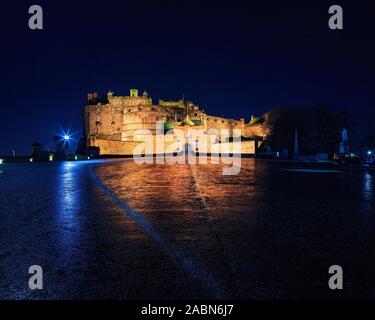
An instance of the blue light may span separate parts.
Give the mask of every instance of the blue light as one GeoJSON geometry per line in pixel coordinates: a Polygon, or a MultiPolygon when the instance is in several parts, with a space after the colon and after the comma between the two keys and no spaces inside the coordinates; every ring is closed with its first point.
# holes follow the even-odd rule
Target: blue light
{"type": "Polygon", "coordinates": [[[370,149],[367,153],[368,155],[372,155],[372,151],[370,149]]]}
{"type": "Polygon", "coordinates": [[[63,137],[65,141],[69,141],[70,140],[70,136],[68,135],[64,135],[64,137],[63,137]]]}

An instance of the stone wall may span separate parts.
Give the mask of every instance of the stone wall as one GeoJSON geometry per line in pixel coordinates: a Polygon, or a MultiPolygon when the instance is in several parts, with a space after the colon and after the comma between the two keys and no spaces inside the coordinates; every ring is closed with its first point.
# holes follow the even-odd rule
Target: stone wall
{"type": "MultiPolygon", "coordinates": [[[[110,91],[104,99],[99,99],[96,93],[89,95],[89,105],[85,105],[84,112],[85,137],[88,146],[99,146],[102,155],[132,155],[135,147],[142,141],[149,139],[148,134],[134,135],[139,130],[146,130],[153,135],[152,139],[155,139],[157,121],[167,122],[167,128],[173,128],[185,131],[189,129],[200,130],[210,134],[210,130],[222,130],[228,130],[231,137],[235,129],[241,130],[241,136],[249,138],[258,137],[267,137],[270,129],[264,124],[245,124],[244,119],[237,120],[208,115],[192,102],[183,100],[175,101],[166,101],[160,100],[159,105],[153,105],[152,100],[145,91],[140,97],[137,90],[133,89],[130,96],[116,96],[110,91]]],[[[248,154],[255,154],[255,141],[242,141],[242,152],[248,154]]],[[[200,150],[200,152],[211,152],[211,150],[200,150]]]]}
{"type": "MultiPolygon", "coordinates": [[[[137,147],[141,154],[160,154],[156,146],[156,137],[150,137],[152,143],[152,147],[150,150],[146,150],[143,146],[145,145],[144,142],[127,141],[114,141],[103,139],[96,139],[91,142],[91,145],[100,148],[100,155],[104,156],[107,155],[113,155],[132,156],[137,147]]],[[[241,143],[237,142],[218,143],[210,144],[210,143],[203,145],[204,144],[189,145],[192,150],[202,153],[238,153],[252,155],[256,153],[256,147],[258,142],[254,141],[242,141],[241,143]]],[[[163,136],[158,136],[164,143],[164,149],[166,153],[173,152],[182,152],[186,147],[186,140],[179,143],[175,140],[171,141],[163,136]]]]}
{"type": "Polygon", "coordinates": [[[108,136],[113,136],[117,135],[121,139],[123,120],[123,116],[122,109],[118,107],[109,104],[103,105],[97,104],[99,105],[94,105],[86,106],[84,111],[85,131],[86,136],[96,136],[100,134],[108,136]]]}
{"type": "Polygon", "coordinates": [[[243,130],[244,126],[244,122],[241,120],[227,119],[227,118],[212,116],[206,116],[205,121],[206,119],[206,126],[207,130],[213,130],[211,129],[218,130],[229,130],[229,133],[231,136],[234,129],[238,129],[243,130]]]}
{"type": "Polygon", "coordinates": [[[243,136],[246,137],[265,137],[269,136],[270,132],[270,128],[267,125],[263,124],[256,124],[254,125],[245,125],[243,131],[244,129],[244,133],[243,136]]]}
{"type": "Polygon", "coordinates": [[[100,155],[104,156],[107,155],[111,155],[126,156],[133,155],[134,150],[136,146],[140,144],[140,142],[124,141],[116,141],[100,139],[96,139],[91,142],[91,146],[95,146],[100,148],[100,155]]]}

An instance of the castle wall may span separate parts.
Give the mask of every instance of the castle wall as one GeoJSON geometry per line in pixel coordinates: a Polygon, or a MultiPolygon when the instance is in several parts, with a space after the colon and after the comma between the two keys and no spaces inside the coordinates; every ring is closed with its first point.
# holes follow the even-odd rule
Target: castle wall
{"type": "Polygon", "coordinates": [[[91,105],[85,107],[85,116],[86,136],[96,136],[99,134],[110,137],[119,139],[121,138],[123,117],[122,110],[120,107],[113,106],[113,105],[108,104],[106,105],[91,105]]]}
{"type": "Polygon", "coordinates": [[[139,140],[135,133],[139,130],[149,130],[154,136],[156,133],[156,121],[167,121],[167,117],[166,113],[159,108],[153,106],[147,107],[140,107],[131,108],[125,111],[123,115],[122,136],[122,140],[127,141],[134,140],[132,139],[139,140]]]}
{"type": "Polygon", "coordinates": [[[141,142],[125,141],[119,141],[99,139],[95,139],[92,143],[92,146],[95,146],[100,148],[100,155],[117,155],[128,156],[133,155],[134,150],[137,145],[141,142]]]}
{"type": "Polygon", "coordinates": [[[254,155],[256,152],[256,146],[257,142],[255,141],[243,141],[240,143],[238,142],[222,143],[222,147],[221,145],[222,150],[229,150],[230,153],[234,151],[232,150],[241,150],[241,152],[240,153],[244,155],[254,155]]]}
{"type": "Polygon", "coordinates": [[[243,136],[246,137],[266,137],[268,136],[270,132],[269,133],[270,128],[263,124],[256,124],[254,125],[245,125],[243,131],[244,132],[243,136]]]}
{"type": "MultiPolygon", "coordinates": [[[[237,120],[214,116],[207,115],[196,105],[190,101],[181,100],[177,101],[166,101],[160,100],[158,105],[153,105],[151,100],[146,91],[142,96],[138,96],[138,91],[132,88],[130,96],[115,96],[110,91],[105,99],[99,99],[97,94],[89,94],[89,105],[85,106],[84,111],[84,120],[85,132],[87,140],[87,146],[95,146],[100,147],[101,155],[132,155],[134,149],[140,142],[148,139],[148,135],[136,135],[137,131],[144,129],[149,131],[153,140],[157,132],[156,122],[160,121],[169,123],[170,127],[184,131],[187,131],[189,128],[208,132],[213,129],[219,131],[224,129],[229,131],[229,135],[233,135],[233,130],[240,129],[242,137],[265,137],[269,134],[267,125],[257,124],[252,125],[244,123],[244,119],[237,120]],[[185,116],[188,109],[189,117],[185,116]]],[[[255,153],[255,141],[242,141],[242,153],[251,154],[255,153]]],[[[206,153],[211,153],[211,150],[200,150],[200,152],[206,153]]]]}
{"type": "MultiPolygon", "coordinates": [[[[191,146],[192,149],[199,147],[197,151],[201,153],[224,153],[222,152],[231,153],[240,151],[241,154],[245,154],[252,155],[256,153],[256,141],[244,141],[240,142],[216,143],[212,145],[208,144],[204,146],[199,144],[195,146],[191,146]]],[[[103,139],[95,139],[92,143],[92,145],[100,148],[100,155],[114,155],[133,156],[135,148],[145,145],[144,142],[128,141],[114,141],[103,139]]],[[[174,152],[182,152],[185,148],[185,141],[178,143],[175,141],[169,141],[163,136],[159,136],[159,139],[164,139],[165,153],[174,152]]],[[[160,154],[157,150],[155,137],[153,137],[152,152],[145,152],[145,154],[160,154]]],[[[142,148],[142,155],[145,150],[146,149],[142,148]]]]}
{"type": "Polygon", "coordinates": [[[206,116],[206,130],[208,131],[212,129],[215,130],[229,130],[229,134],[232,135],[234,129],[238,129],[243,130],[244,125],[245,124],[241,121],[219,117],[211,116],[206,116]]]}

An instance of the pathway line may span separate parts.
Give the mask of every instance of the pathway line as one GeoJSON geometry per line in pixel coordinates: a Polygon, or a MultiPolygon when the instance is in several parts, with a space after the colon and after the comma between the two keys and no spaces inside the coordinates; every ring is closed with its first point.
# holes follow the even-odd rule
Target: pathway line
{"type": "Polygon", "coordinates": [[[125,214],[133,220],[143,232],[147,234],[151,239],[159,244],[163,252],[178,265],[180,265],[184,270],[188,272],[205,287],[207,288],[212,296],[217,299],[224,299],[224,291],[207,269],[201,264],[190,259],[184,255],[182,248],[172,243],[162,236],[146,218],[139,213],[132,209],[123,201],[116,196],[98,177],[93,170],[94,166],[90,166],[89,171],[91,177],[100,189],[119,207],[123,210],[125,214]]]}

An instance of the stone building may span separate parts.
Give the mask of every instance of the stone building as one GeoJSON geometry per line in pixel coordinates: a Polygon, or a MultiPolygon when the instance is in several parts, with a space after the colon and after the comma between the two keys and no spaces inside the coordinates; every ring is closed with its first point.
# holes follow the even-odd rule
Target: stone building
{"type": "MultiPolygon", "coordinates": [[[[116,96],[111,91],[104,97],[99,97],[97,93],[88,93],[88,101],[84,108],[84,127],[85,141],[87,149],[97,148],[101,155],[132,155],[135,147],[152,136],[154,140],[161,131],[157,131],[157,122],[163,122],[162,135],[169,130],[181,130],[185,132],[195,130],[209,134],[214,129],[218,130],[227,129],[231,137],[235,129],[240,129],[246,148],[246,153],[255,153],[258,146],[269,134],[269,128],[267,124],[267,115],[257,118],[252,117],[250,122],[246,124],[243,118],[238,120],[208,115],[197,105],[190,101],[183,99],[177,101],[167,100],[159,100],[159,104],[154,104],[149,95],[145,90],[141,96],[137,89],[130,89],[130,96],[116,96]]],[[[178,141],[180,146],[174,141],[177,153],[184,142],[178,141]]],[[[203,152],[210,153],[210,150],[199,150],[203,152]]]]}

